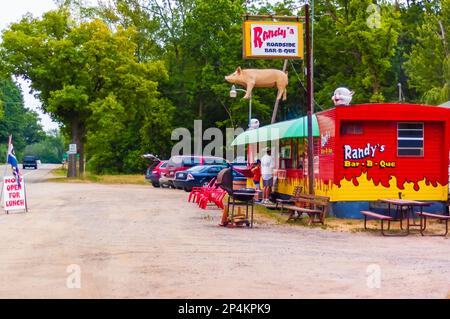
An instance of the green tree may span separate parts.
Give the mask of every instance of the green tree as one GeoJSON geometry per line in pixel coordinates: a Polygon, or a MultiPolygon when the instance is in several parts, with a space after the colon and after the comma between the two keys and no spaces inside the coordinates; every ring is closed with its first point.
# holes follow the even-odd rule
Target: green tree
{"type": "Polygon", "coordinates": [[[24,155],[32,155],[36,156],[40,159],[42,163],[61,163],[65,149],[65,145],[63,137],[58,130],[52,130],[46,134],[45,138],[40,142],[25,146],[24,155]]]}
{"type": "MultiPolygon", "coordinates": [[[[44,111],[48,112],[53,118],[63,124],[66,132],[70,135],[72,143],[77,144],[77,149],[80,154],[80,171],[84,172],[84,147],[86,143],[89,151],[86,155],[86,159],[95,161],[97,149],[89,145],[88,136],[93,139],[92,144],[98,145],[96,135],[110,135],[103,143],[115,140],[110,137],[115,135],[126,136],[132,134],[109,130],[98,112],[110,113],[113,108],[122,108],[123,112],[113,113],[112,122],[120,123],[129,130],[133,128],[141,128],[147,120],[157,118],[161,127],[152,126],[153,132],[141,131],[140,135],[163,136],[170,125],[172,113],[171,106],[165,103],[166,109],[161,109],[157,82],[167,80],[167,73],[162,62],[140,62],[136,56],[136,45],[133,41],[137,32],[132,28],[126,29],[120,28],[113,32],[104,22],[97,19],[80,23],[75,22],[66,8],[45,13],[42,19],[27,17],[4,32],[0,54],[9,72],[17,76],[22,76],[31,80],[31,86],[42,103],[44,111]]],[[[143,145],[137,139],[122,143],[132,148],[121,148],[125,152],[150,147],[157,147],[157,145],[143,145]]],[[[99,169],[94,163],[92,167],[102,170],[117,163],[112,163],[99,169]]],[[[113,150],[117,145],[108,145],[113,150]]],[[[133,133],[139,135],[139,129],[133,133]]]]}
{"type": "MultiPolygon", "coordinates": [[[[274,5],[269,2],[256,6],[254,2],[222,0],[218,1],[190,0],[163,1],[149,0],[115,0],[108,6],[103,6],[90,12],[93,16],[100,17],[115,27],[122,26],[134,26],[140,33],[138,48],[151,44],[160,43],[159,49],[145,51],[146,55],[143,59],[154,59],[161,56],[165,61],[169,72],[169,82],[161,84],[161,93],[176,105],[177,115],[173,125],[191,128],[195,119],[202,119],[204,127],[217,126],[247,126],[248,101],[239,98],[230,100],[229,93],[230,85],[224,81],[224,75],[234,71],[238,65],[245,67],[282,67],[282,61],[242,60],[242,16],[245,12],[267,14],[271,13],[291,15],[295,8],[295,1],[288,1],[274,5]]],[[[259,89],[254,91],[253,102],[253,115],[263,122],[269,123],[276,94],[273,89],[259,89]]],[[[283,103],[283,110],[296,109],[303,99],[304,91],[301,87],[294,84],[298,81],[297,74],[291,72],[292,84],[289,89],[290,100],[283,103]]],[[[302,64],[296,64],[297,71],[301,74],[302,64]]],[[[288,112],[279,112],[286,116],[288,112]]]]}
{"type": "Polygon", "coordinates": [[[324,0],[317,5],[317,13],[315,29],[315,76],[316,98],[320,104],[331,106],[330,99],[335,89],[340,86],[347,86],[356,91],[354,102],[378,102],[386,100],[385,91],[392,85],[392,81],[387,78],[392,67],[391,59],[394,55],[398,37],[400,25],[398,18],[399,14],[394,5],[383,3],[376,8],[370,0],[324,0]]]}
{"type": "MultiPolygon", "coordinates": [[[[37,113],[25,107],[22,95],[19,87],[10,79],[0,79],[0,103],[3,107],[2,117],[0,117],[0,144],[7,145],[9,136],[12,135],[15,149],[17,156],[21,159],[23,150],[26,146],[40,141],[44,138],[45,134],[39,121],[39,118],[37,113]]],[[[0,155],[5,153],[0,153],[0,155]]]]}
{"type": "Polygon", "coordinates": [[[446,0],[441,2],[441,6],[434,6],[426,8],[422,24],[417,27],[418,33],[417,42],[413,45],[411,53],[406,55],[409,59],[405,64],[407,74],[409,78],[409,85],[420,93],[420,101],[430,104],[438,104],[450,100],[450,1],[446,0]]]}

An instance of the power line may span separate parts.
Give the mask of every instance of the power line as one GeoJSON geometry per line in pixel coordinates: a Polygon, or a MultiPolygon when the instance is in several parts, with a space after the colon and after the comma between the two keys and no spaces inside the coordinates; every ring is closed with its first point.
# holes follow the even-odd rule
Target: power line
{"type": "MultiPolygon", "coordinates": [[[[307,90],[300,77],[298,73],[295,68],[293,63],[292,60],[289,60],[294,71],[299,81],[305,92],[307,92],[307,90]]],[[[316,106],[322,111],[324,110],[323,106],[319,105],[313,97],[313,101],[316,106]]]]}

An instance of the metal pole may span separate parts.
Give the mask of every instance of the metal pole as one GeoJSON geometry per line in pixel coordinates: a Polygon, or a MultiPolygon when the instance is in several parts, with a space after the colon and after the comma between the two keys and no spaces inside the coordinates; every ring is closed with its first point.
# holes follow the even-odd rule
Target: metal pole
{"type": "Polygon", "coordinates": [[[305,22],[306,44],[306,61],[307,83],[307,99],[306,103],[307,111],[308,137],[308,174],[309,190],[309,194],[314,194],[314,159],[313,130],[312,125],[313,103],[313,85],[312,62],[311,35],[310,34],[310,7],[307,3],[305,6],[305,22]]]}
{"type": "MultiPolygon", "coordinates": [[[[8,146],[6,155],[5,168],[3,175],[3,177],[1,183],[2,184],[1,188],[0,197],[0,201],[2,200],[3,196],[3,191],[4,186],[3,184],[5,175],[6,177],[8,166],[8,158],[10,145],[12,142],[12,135],[10,135],[9,138],[8,142],[8,146]]],[[[2,207],[3,205],[3,200],[1,205],[2,207]]]]}
{"type": "Polygon", "coordinates": [[[250,129],[252,114],[252,97],[251,95],[249,102],[249,117],[248,126],[250,129]]]}

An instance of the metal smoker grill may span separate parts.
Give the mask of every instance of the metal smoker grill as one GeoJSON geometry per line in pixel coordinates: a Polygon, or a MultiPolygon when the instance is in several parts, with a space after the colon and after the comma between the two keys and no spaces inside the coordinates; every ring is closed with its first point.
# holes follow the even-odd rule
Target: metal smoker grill
{"type": "Polygon", "coordinates": [[[235,206],[246,206],[246,219],[240,223],[245,223],[249,227],[253,228],[253,220],[254,198],[256,193],[255,189],[251,188],[247,188],[236,190],[233,189],[233,172],[232,168],[226,168],[219,172],[217,177],[216,184],[223,189],[228,193],[227,208],[228,212],[230,212],[230,205],[232,205],[231,215],[231,219],[234,220],[234,212],[235,206]],[[251,207],[251,211],[250,220],[249,219],[249,206],[251,207]]]}

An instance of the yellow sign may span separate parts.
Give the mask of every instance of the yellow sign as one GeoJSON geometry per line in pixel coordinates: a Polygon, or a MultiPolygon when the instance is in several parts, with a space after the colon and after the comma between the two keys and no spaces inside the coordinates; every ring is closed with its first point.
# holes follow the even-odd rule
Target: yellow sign
{"type": "Polygon", "coordinates": [[[303,59],[303,24],[299,22],[278,22],[256,21],[250,21],[248,20],[244,22],[243,51],[244,58],[282,59],[303,59]]]}

